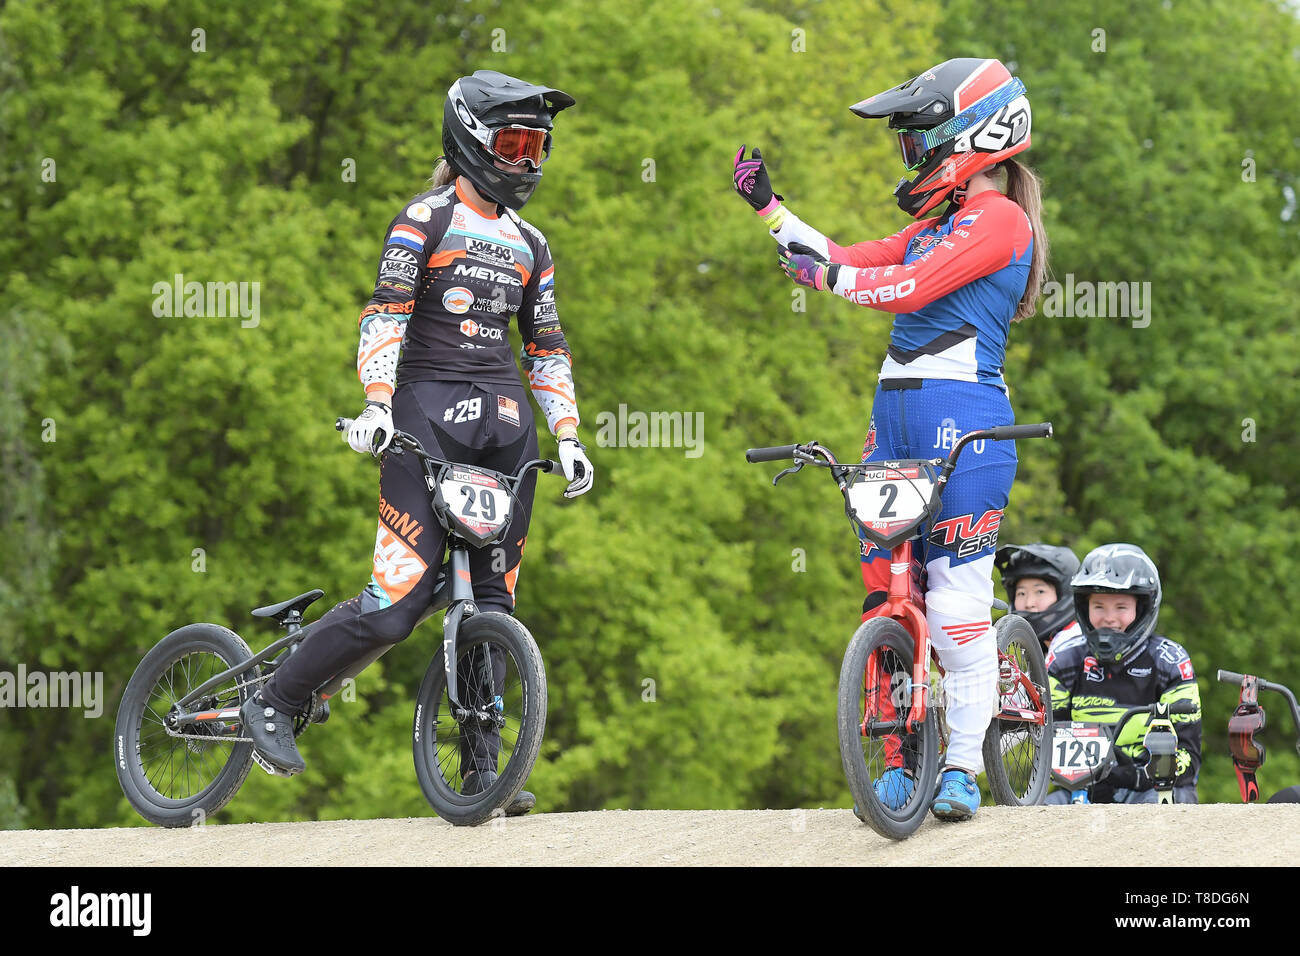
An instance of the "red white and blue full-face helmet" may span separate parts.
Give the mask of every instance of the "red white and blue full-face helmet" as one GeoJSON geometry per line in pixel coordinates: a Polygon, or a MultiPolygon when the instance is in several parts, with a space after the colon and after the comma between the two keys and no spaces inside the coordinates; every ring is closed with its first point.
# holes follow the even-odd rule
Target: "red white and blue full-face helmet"
{"type": "Polygon", "coordinates": [[[1030,146],[1031,112],[1024,85],[997,59],[960,58],[947,60],[900,85],[855,104],[850,110],[865,118],[888,118],[890,129],[897,129],[903,160],[908,170],[918,172],[914,180],[901,179],[894,193],[900,207],[914,217],[921,218],[976,174],[1030,146]]]}

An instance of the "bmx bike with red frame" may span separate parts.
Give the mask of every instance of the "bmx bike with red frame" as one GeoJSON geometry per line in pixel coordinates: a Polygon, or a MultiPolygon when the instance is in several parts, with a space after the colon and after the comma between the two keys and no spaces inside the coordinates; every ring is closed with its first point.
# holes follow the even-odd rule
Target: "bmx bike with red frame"
{"type": "MultiPolygon", "coordinates": [[[[920,562],[914,560],[914,539],[940,511],[942,494],[965,447],[973,441],[1051,437],[1051,423],[1006,426],[966,433],[954,446],[947,459],[925,459],[843,464],[819,442],[747,450],[750,463],[793,459],[795,464],[775,476],[772,484],[810,464],[828,468],[845,500],[845,514],[868,541],[890,554],[891,575],[887,598],[858,629],[845,651],[839,683],[838,730],[843,765],[859,818],[888,839],[902,840],[918,830],[937,791],[942,752],[948,742],[939,662],[930,640],[920,562]]],[[[985,735],[983,754],[990,791],[998,804],[1029,805],[1043,803],[1051,775],[1052,716],[1047,671],[1041,646],[1031,626],[1016,614],[1006,614],[996,625],[998,648],[998,709],[985,735]]]]}

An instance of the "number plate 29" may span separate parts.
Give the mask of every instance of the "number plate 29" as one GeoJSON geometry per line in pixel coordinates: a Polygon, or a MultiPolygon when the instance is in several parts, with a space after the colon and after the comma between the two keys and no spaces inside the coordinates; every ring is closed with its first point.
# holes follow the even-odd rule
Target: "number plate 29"
{"type": "Polygon", "coordinates": [[[451,515],[481,540],[490,536],[504,525],[510,516],[511,502],[510,495],[497,479],[490,475],[476,470],[455,468],[448,470],[441,479],[440,486],[441,493],[451,515]]]}

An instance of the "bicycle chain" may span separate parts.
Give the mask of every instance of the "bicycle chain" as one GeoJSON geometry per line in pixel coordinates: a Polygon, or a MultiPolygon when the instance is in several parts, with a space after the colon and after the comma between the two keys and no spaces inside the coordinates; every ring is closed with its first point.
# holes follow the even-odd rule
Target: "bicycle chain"
{"type": "MultiPolygon", "coordinates": [[[[192,739],[210,742],[229,742],[234,743],[243,742],[254,743],[253,739],[249,737],[234,737],[223,735],[219,736],[178,733],[164,723],[164,728],[168,735],[176,739],[192,739]]],[[[236,691],[264,683],[269,679],[269,675],[248,682],[238,683],[233,687],[236,691]]]]}

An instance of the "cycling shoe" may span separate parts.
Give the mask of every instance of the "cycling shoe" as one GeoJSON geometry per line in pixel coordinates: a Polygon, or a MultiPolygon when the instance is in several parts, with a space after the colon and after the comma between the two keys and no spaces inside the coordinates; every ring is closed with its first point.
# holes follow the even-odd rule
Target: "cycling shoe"
{"type": "Polygon", "coordinates": [[[915,789],[915,783],[913,777],[901,768],[891,768],[883,773],[880,778],[874,782],[873,787],[877,798],[887,807],[892,810],[897,811],[907,804],[915,789]]]}
{"type": "MultiPolygon", "coordinates": [[[[483,792],[491,788],[498,778],[497,772],[491,771],[483,771],[479,772],[471,771],[462,784],[462,795],[475,795],[483,792]]],[[[516,816],[525,814],[533,809],[536,803],[535,795],[526,790],[522,790],[505,806],[504,811],[507,816],[516,816]]]]}
{"type": "Polygon", "coordinates": [[[961,769],[947,769],[942,774],[939,792],[932,803],[931,811],[938,819],[950,821],[959,821],[971,818],[980,804],[981,797],[975,774],[961,769]]]}
{"type": "Polygon", "coordinates": [[[280,774],[291,776],[305,770],[305,762],[297,748],[293,731],[293,717],[275,709],[259,695],[250,698],[241,706],[240,713],[245,730],[252,739],[255,751],[280,774]]]}

